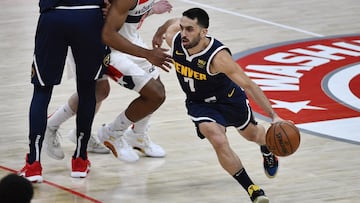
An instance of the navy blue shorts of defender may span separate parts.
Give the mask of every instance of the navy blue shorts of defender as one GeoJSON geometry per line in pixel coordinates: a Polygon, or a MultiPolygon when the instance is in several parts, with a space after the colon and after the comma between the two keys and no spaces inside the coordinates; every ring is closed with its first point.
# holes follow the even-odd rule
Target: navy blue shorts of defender
{"type": "Polygon", "coordinates": [[[68,46],[72,48],[73,53],[77,69],[76,71],[77,79],[86,80],[92,80],[97,78],[104,54],[105,47],[101,39],[101,32],[103,24],[103,20],[102,13],[100,8],[90,8],[86,9],[52,9],[45,12],[40,15],[35,38],[35,47],[32,71],[32,78],[31,82],[38,85],[55,85],[60,83],[63,73],[68,46]]]}

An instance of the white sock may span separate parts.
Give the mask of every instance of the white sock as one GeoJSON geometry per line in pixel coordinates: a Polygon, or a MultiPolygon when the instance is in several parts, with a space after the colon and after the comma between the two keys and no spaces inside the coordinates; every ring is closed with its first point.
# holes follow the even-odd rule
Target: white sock
{"type": "Polygon", "coordinates": [[[53,114],[48,117],[47,126],[52,129],[58,129],[60,125],[70,118],[75,115],[75,113],[70,107],[68,104],[69,103],[66,103],[55,111],[53,114]]]}
{"type": "Polygon", "coordinates": [[[147,116],[139,121],[135,123],[134,124],[133,129],[134,133],[141,134],[146,134],[150,126],[149,124],[151,116],[153,115],[151,114],[147,116]]]}
{"type": "Polygon", "coordinates": [[[108,126],[109,126],[111,130],[115,130],[117,131],[122,130],[122,131],[128,128],[132,123],[133,122],[129,120],[125,114],[125,111],[124,111],[119,114],[121,115],[118,115],[114,121],[108,124],[108,126]]]}

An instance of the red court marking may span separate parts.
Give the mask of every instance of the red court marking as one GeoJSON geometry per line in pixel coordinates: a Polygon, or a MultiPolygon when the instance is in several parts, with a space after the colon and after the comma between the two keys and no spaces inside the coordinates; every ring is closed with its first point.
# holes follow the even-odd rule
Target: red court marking
{"type": "Polygon", "coordinates": [[[358,85],[359,83],[356,81],[360,81],[360,75],[357,76],[351,80],[349,85],[350,89],[354,95],[358,97],[359,99],[360,97],[360,89],[358,85]]]}
{"type": "MultiPolygon", "coordinates": [[[[360,116],[360,112],[349,107],[338,101],[333,98],[329,97],[322,87],[323,80],[329,73],[347,66],[359,63],[359,55],[348,55],[335,53],[333,55],[342,56],[341,60],[330,60],[314,65],[310,70],[299,70],[296,72],[302,74],[298,82],[288,83],[298,86],[299,90],[264,90],[265,95],[271,100],[281,101],[285,100],[286,102],[295,103],[301,101],[309,101],[310,106],[320,107],[324,110],[302,108],[299,112],[294,112],[284,107],[276,108],[276,112],[282,117],[293,121],[297,124],[351,118],[360,116]]],[[[291,50],[301,49],[310,50],[318,50],[310,47],[318,45],[334,48],[332,47],[337,47],[334,43],[346,43],[354,46],[359,47],[360,36],[356,35],[352,36],[339,36],[324,38],[316,38],[306,39],[302,41],[286,42],[276,45],[271,45],[249,51],[249,54],[245,54],[235,60],[247,73],[265,74],[276,76],[276,73],[269,73],[259,70],[250,69],[251,66],[272,66],[286,68],[300,67],[304,61],[282,62],[290,59],[288,58],[274,57],[270,61],[268,57],[277,54],[289,54],[293,57],[309,57],[309,54],[294,54],[291,50]],[[280,58],[283,60],[276,61],[280,58]]],[[[359,87],[360,81],[360,76],[357,76],[350,81],[349,87],[354,95],[359,97],[360,93],[359,87]]],[[[251,99],[250,102],[254,111],[261,114],[266,117],[269,116],[251,99]]],[[[252,79],[266,80],[266,77],[254,75],[252,79]]],[[[354,49],[353,52],[359,52],[354,49]]]]}
{"type": "MultiPolygon", "coordinates": [[[[43,183],[52,186],[61,190],[67,191],[68,192],[72,194],[95,203],[102,203],[102,202],[86,195],[78,192],[71,189],[57,184],[49,181],[44,180],[43,183]]],[[[2,169],[13,173],[17,173],[17,171],[13,169],[8,168],[0,165],[0,169],[2,169]]]]}

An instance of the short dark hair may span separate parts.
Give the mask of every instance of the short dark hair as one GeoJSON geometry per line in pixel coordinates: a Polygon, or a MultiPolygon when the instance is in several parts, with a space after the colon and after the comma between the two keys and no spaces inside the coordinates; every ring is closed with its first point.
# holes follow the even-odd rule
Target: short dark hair
{"type": "Polygon", "coordinates": [[[32,183],[28,180],[25,178],[13,173],[12,173],[3,177],[0,181],[0,199],[2,203],[29,203],[33,197],[33,192],[34,194],[32,183]]]}
{"type": "Polygon", "coordinates": [[[200,8],[192,8],[183,12],[183,16],[187,17],[193,20],[196,19],[197,19],[199,25],[204,28],[208,28],[209,26],[209,17],[206,11],[200,8]]]}

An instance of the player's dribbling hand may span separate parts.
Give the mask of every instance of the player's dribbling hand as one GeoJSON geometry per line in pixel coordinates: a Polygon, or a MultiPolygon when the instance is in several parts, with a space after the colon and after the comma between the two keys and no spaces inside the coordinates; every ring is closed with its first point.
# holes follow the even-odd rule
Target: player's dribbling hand
{"type": "Polygon", "coordinates": [[[293,124],[296,124],[291,120],[286,120],[282,118],[277,114],[275,114],[272,120],[271,124],[274,124],[278,122],[287,121],[293,124]]]}
{"type": "Polygon", "coordinates": [[[282,121],[283,121],[285,120],[281,118],[278,114],[274,113],[272,120],[271,124],[272,122],[272,124],[282,121]]]}

